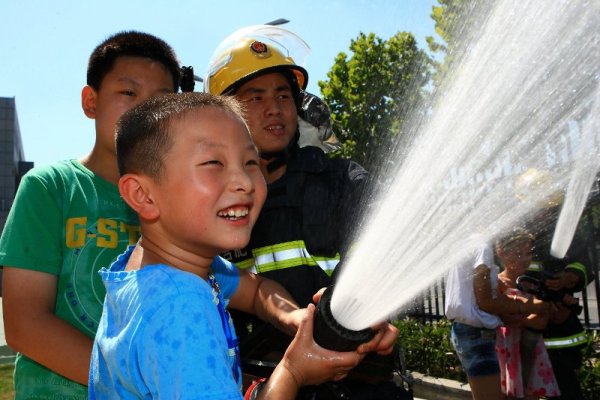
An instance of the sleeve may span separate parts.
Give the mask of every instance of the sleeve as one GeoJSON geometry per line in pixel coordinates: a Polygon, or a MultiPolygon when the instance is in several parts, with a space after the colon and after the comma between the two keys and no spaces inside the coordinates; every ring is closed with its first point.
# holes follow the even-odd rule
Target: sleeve
{"type": "Polygon", "coordinates": [[[583,231],[581,222],[580,225],[576,231],[571,245],[565,258],[566,265],[564,270],[576,273],[579,277],[579,282],[573,290],[574,292],[578,292],[584,289],[594,278],[592,267],[592,258],[588,252],[595,247],[587,240],[588,236],[583,231]]]}
{"type": "Polygon", "coordinates": [[[493,264],[493,252],[491,246],[487,244],[481,244],[474,250],[473,265],[473,269],[477,268],[480,265],[484,264],[490,268],[493,264]]]}
{"type": "Polygon", "coordinates": [[[40,271],[58,275],[62,264],[61,252],[62,224],[62,214],[60,201],[53,195],[60,192],[55,183],[32,170],[22,179],[8,217],[0,243],[0,264],[15,267],[40,271]]]}
{"type": "Polygon", "coordinates": [[[235,265],[221,257],[215,257],[211,266],[214,272],[217,281],[224,299],[228,303],[230,299],[237,290],[239,283],[239,272],[235,265]]]}
{"type": "Polygon", "coordinates": [[[340,198],[340,203],[337,209],[338,215],[337,219],[342,222],[339,229],[342,236],[339,247],[340,251],[343,255],[347,253],[347,249],[352,245],[353,236],[356,232],[356,227],[364,214],[368,212],[375,205],[372,200],[365,197],[369,176],[368,172],[356,162],[343,160],[347,162],[343,180],[344,182],[340,198]],[[356,205],[365,205],[358,207],[356,205]]]}
{"type": "Polygon", "coordinates": [[[153,399],[242,399],[241,392],[232,375],[231,366],[227,359],[227,346],[216,307],[206,293],[181,293],[165,302],[146,324],[135,343],[139,362],[140,374],[153,399]]]}

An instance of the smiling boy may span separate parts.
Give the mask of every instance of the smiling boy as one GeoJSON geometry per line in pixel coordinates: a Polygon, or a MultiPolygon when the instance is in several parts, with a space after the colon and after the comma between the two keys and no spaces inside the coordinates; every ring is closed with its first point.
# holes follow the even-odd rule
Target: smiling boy
{"type": "Polygon", "coordinates": [[[116,159],[114,139],[115,122],[124,112],[148,98],[178,91],[180,76],[179,63],[172,48],[162,40],[152,35],[135,31],[126,31],[112,35],[98,45],[90,55],[87,71],[87,83],[80,96],[84,114],[95,121],[95,142],[91,151],[82,157],[32,169],[22,180],[0,241],[0,265],[4,266],[3,277],[3,305],[6,339],[10,347],[19,352],[15,367],[14,382],[16,399],[87,399],[87,382],[93,339],[101,315],[104,288],[97,274],[99,268],[110,264],[128,245],[137,241],[140,232],[137,217],[121,198],[116,185],[119,176],[116,159]]]}
{"type": "MultiPolygon", "coordinates": [[[[241,374],[236,334],[226,306],[253,313],[272,323],[285,320],[285,315],[294,314],[295,307],[277,307],[279,294],[270,281],[245,272],[238,272],[234,265],[217,256],[222,250],[245,247],[266,196],[266,185],[260,169],[258,153],[252,141],[239,104],[235,99],[199,93],[159,96],[124,114],[117,128],[117,153],[120,172],[119,190],[125,201],[138,213],[142,235],[138,247],[142,249],[141,260],[132,256],[133,246],[108,269],[100,270],[107,294],[92,356],[89,391],[91,399],[127,399],[148,398],[241,399],[241,374]]],[[[299,310],[303,317],[296,338],[260,394],[260,398],[292,399],[300,386],[335,378],[342,379],[363,357],[358,352],[338,353],[319,348],[312,339],[312,315],[314,308],[312,304],[307,310],[299,310]]],[[[360,350],[364,352],[377,346],[382,333],[360,350]]]]}

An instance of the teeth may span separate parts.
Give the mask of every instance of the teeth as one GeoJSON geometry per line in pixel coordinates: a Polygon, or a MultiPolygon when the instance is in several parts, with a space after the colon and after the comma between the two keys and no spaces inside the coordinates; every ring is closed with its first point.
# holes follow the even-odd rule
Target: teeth
{"type": "Polygon", "coordinates": [[[238,208],[236,209],[232,208],[226,209],[228,210],[218,212],[218,215],[222,217],[234,218],[239,218],[248,215],[249,211],[248,208],[238,208]]]}

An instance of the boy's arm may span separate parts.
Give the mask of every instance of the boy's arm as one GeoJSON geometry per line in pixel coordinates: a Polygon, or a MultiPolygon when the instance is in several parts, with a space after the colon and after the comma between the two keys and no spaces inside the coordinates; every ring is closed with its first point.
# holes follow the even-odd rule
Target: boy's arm
{"type": "Polygon", "coordinates": [[[93,340],[54,314],[56,295],[57,278],[53,275],[41,272],[9,267],[5,266],[3,271],[2,294],[5,334],[8,346],[57,373],[86,386],[88,382],[90,358],[93,345],[93,340]]]}
{"type": "MultiPolygon", "coordinates": [[[[361,361],[365,353],[358,350],[354,352],[336,352],[322,348],[315,343],[312,335],[315,306],[310,304],[304,311],[299,329],[294,339],[288,348],[282,360],[278,365],[258,395],[257,399],[294,399],[300,387],[307,385],[313,385],[332,380],[340,380],[347,376],[348,372],[361,361]]],[[[369,347],[372,342],[363,347],[369,347]]]]}
{"type": "Polygon", "coordinates": [[[240,280],[238,288],[230,300],[229,307],[242,311],[253,314],[265,321],[270,323],[279,329],[291,335],[295,334],[304,313],[298,306],[287,290],[277,282],[246,271],[240,271],[240,280]]]}

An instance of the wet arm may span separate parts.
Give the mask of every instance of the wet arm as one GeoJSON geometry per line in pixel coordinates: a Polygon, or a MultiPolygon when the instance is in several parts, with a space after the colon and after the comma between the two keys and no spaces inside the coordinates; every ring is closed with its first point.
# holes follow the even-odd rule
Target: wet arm
{"type": "Polygon", "coordinates": [[[303,314],[294,300],[287,290],[277,282],[245,271],[240,271],[240,282],[237,290],[230,300],[229,307],[253,314],[261,319],[270,323],[279,329],[293,336],[298,327],[303,314]]]}
{"type": "Polygon", "coordinates": [[[53,371],[67,378],[84,385],[88,384],[89,366],[93,344],[93,340],[65,321],[57,317],[54,313],[56,298],[57,278],[50,274],[16,268],[4,267],[2,294],[5,334],[8,346],[41,364],[53,371]]]}
{"type": "Polygon", "coordinates": [[[478,307],[485,312],[492,314],[512,314],[521,313],[532,314],[538,312],[545,311],[546,307],[542,302],[532,299],[522,302],[527,299],[517,297],[513,298],[509,298],[503,295],[498,295],[495,299],[492,295],[492,288],[491,283],[490,270],[486,265],[482,264],[477,267],[474,271],[473,282],[475,297],[478,307]]]}
{"type": "Polygon", "coordinates": [[[353,367],[358,364],[364,355],[357,352],[349,352],[341,353],[323,349],[314,342],[312,334],[315,306],[310,304],[305,311],[301,320],[301,325],[294,339],[288,348],[282,360],[277,366],[258,396],[259,399],[295,399],[299,388],[306,385],[315,385],[326,381],[343,379],[353,367]]]}

